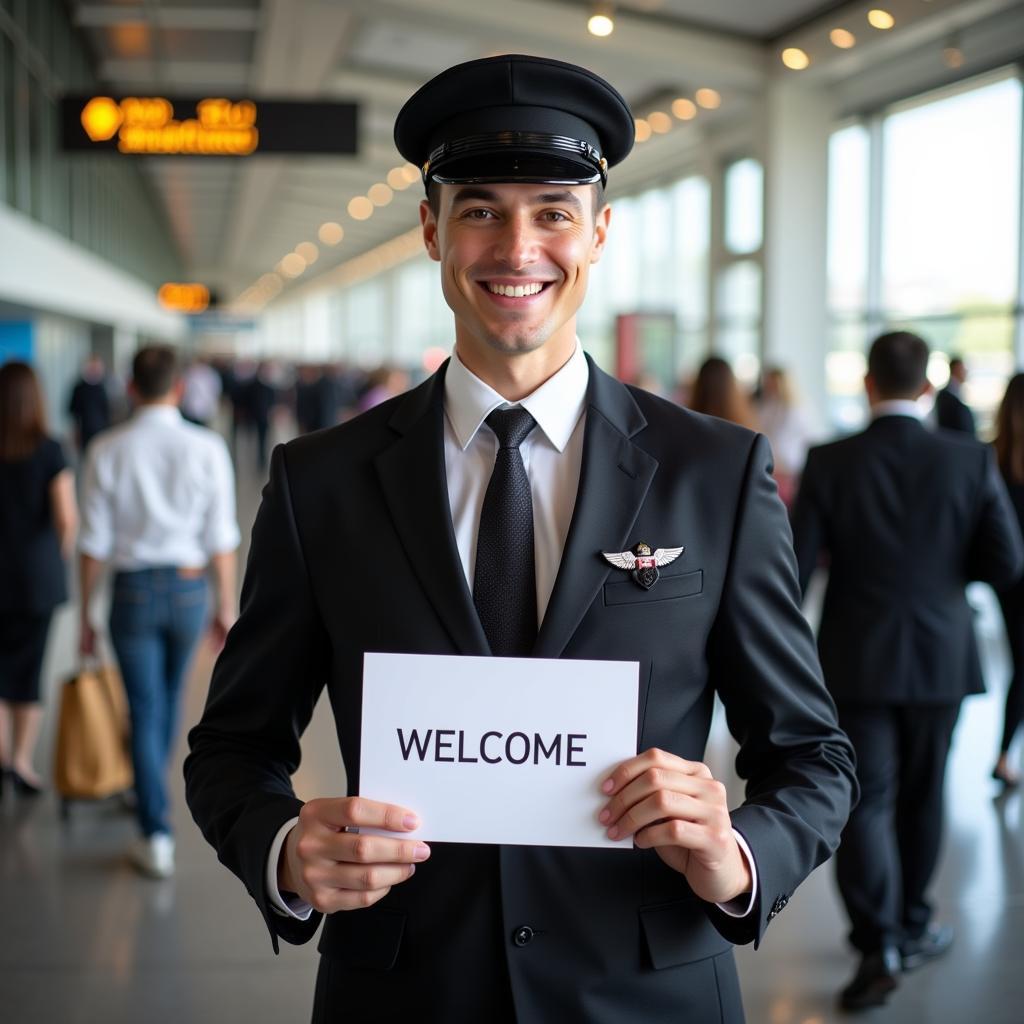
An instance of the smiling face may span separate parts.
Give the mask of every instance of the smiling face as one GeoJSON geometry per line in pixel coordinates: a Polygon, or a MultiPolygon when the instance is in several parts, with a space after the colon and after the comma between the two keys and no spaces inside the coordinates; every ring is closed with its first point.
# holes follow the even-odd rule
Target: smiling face
{"type": "Polygon", "coordinates": [[[494,366],[523,355],[544,351],[556,370],[571,354],[576,341],[576,315],[585,295],[590,265],[599,259],[606,237],[611,210],[606,206],[595,212],[594,185],[571,186],[535,184],[439,185],[436,214],[426,200],[420,205],[424,239],[429,256],[441,263],[442,288],[447,303],[455,314],[457,350],[466,365],[494,366]]]}

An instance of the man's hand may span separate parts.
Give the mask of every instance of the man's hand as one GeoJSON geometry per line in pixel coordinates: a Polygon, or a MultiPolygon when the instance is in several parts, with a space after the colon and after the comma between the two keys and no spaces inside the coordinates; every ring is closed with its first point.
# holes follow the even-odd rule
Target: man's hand
{"type": "Polygon", "coordinates": [[[85,615],[80,618],[79,637],[79,654],[83,657],[91,657],[96,655],[96,635],[94,630],[85,615]]]}
{"type": "Polygon", "coordinates": [[[207,633],[209,643],[213,653],[219,653],[224,647],[227,635],[238,616],[232,608],[219,608],[209,623],[207,633]]]}
{"type": "Polygon", "coordinates": [[[294,893],[317,910],[325,913],[369,907],[384,897],[392,886],[408,879],[415,872],[415,864],[430,857],[430,847],[419,841],[345,832],[346,827],[372,827],[397,832],[408,831],[419,827],[419,818],[407,809],[358,797],[319,799],[308,801],[300,811],[299,821],[286,838],[278,864],[278,889],[294,893]]]}
{"type": "Polygon", "coordinates": [[[604,782],[601,790],[611,798],[598,817],[612,840],[633,837],[638,848],[654,848],[665,863],[685,876],[694,894],[711,903],[725,903],[752,889],[752,878],[748,865],[732,831],[724,785],[713,778],[706,764],[685,760],[655,747],[619,765],[604,782]]]}

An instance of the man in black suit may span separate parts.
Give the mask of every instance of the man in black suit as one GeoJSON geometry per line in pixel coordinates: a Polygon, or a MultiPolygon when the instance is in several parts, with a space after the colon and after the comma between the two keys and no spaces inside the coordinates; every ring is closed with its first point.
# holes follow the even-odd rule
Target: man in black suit
{"type": "Polygon", "coordinates": [[[629,108],[610,85],[586,70],[541,58],[505,56],[459,65],[429,82],[405,105],[396,125],[397,148],[424,171],[423,238],[456,319],[454,356],[423,385],[343,425],[276,448],[253,537],[239,620],[215,669],[210,697],[185,767],[189,806],[223,862],[244,880],[276,941],[308,941],[326,912],[314,1019],[522,1022],[743,1021],[732,943],[759,941],[801,880],[834,849],[854,789],[850,748],[836,725],[799,599],[795,564],[764,438],[722,421],[694,414],[606,376],[581,352],[575,318],[610,226],[603,194],[607,169],[627,155],[635,132],[629,108]],[[380,803],[359,790],[361,671],[364,651],[626,660],[639,662],[638,754],[595,783],[607,799],[596,823],[630,850],[421,843],[401,838],[418,823],[414,809],[380,803]],[[351,795],[302,803],[291,788],[302,732],[324,685],[330,694],[351,795]],[[740,744],[738,771],[748,781],[746,802],[733,810],[702,760],[717,692],[740,744]],[[602,552],[643,557],[643,545],[683,549],[671,565],[642,575],[613,568],[602,552]],[[363,826],[385,827],[395,838],[355,833],[363,826]]]}
{"type": "Polygon", "coordinates": [[[935,416],[937,426],[944,429],[959,431],[976,437],[976,426],[974,416],[969,406],[962,400],[961,393],[962,386],[968,377],[965,363],[960,357],[954,356],[949,360],[949,380],[947,386],[938,392],[935,403],[935,416]]]}
{"type": "Polygon", "coordinates": [[[804,591],[823,550],[829,557],[829,578],[820,625],[819,648],[827,686],[837,702],[840,724],[855,745],[861,799],[845,830],[836,860],[838,883],[852,926],[849,938],[862,957],[857,974],[841,995],[842,1006],[853,1010],[883,1002],[897,983],[897,974],[947,950],[952,940],[952,929],[933,924],[926,891],[938,859],[942,824],[944,770],[961,699],[983,689],[971,612],[963,590],[970,579],[998,585],[1015,580],[1024,564],[1021,535],[988,447],[968,438],[925,429],[916,402],[926,388],[927,344],[914,334],[899,332],[882,335],[871,347],[865,384],[874,419],[865,432],[810,451],[794,514],[794,542],[804,591]]]}
{"type": "Polygon", "coordinates": [[[105,367],[99,356],[92,354],[84,362],[81,373],[69,396],[68,410],[75,424],[75,439],[78,450],[83,453],[93,437],[110,426],[111,417],[105,367]]]}

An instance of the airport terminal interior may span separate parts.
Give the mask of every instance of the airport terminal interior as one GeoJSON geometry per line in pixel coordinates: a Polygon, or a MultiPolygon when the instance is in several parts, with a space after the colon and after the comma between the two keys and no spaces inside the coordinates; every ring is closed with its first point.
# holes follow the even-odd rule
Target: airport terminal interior
{"type": "MultiPolygon", "coordinates": [[[[239,531],[239,585],[273,446],[345,420],[425,380],[452,353],[454,323],[420,233],[421,169],[398,153],[392,131],[401,105],[436,73],[465,61],[511,53],[552,58],[589,68],[621,91],[636,121],[633,153],[609,173],[610,235],[577,318],[581,345],[607,372],[685,406],[708,356],[727,361],[752,425],[770,434],[766,380],[781,370],[789,428],[776,453],[780,494],[792,502],[808,447],[862,429],[869,417],[863,386],[870,341],[887,329],[917,332],[931,346],[922,415],[957,375],[981,441],[992,441],[1006,384],[1024,363],[1024,1],[1005,0],[123,0],[0,0],[0,360],[30,363],[41,385],[48,424],[81,488],[85,438],[70,395],[83,380],[105,392],[111,426],[131,415],[127,384],[134,354],[145,345],[173,345],[199,378],[193,418],[221,434],[233,458],[239,531]]],[[[137,833],[131,793],[63,802],[54,785],[57,718],[65,681],[80,671],[78,559],[67,558],[69,598],[52,617],[41,678],[42,727],[33,757],[42,794],[5,786],[0,797],[0,1022],[256,1024],[310,1019],[317,962],[314,943],[274,951],[256,906],[193,824],[183,796],[187,730],[200,719],[217,653],[203,641],[191,661],[168,773],[176,851],[173,875],[144,878],[125,855],[137,833]]],[[[956,927],[955,943],[942,960],[903,975],[894,994],[862,1018],[883,1024],[1017,1024],[1024,1019],[1024,830],[1020,789],[992,779],[1012,659],[998,599],[985,583],[967,587],[987,691],[963,701],[946,776],[944,845],[933,888],[937,919],[956,927]]],[[[749,1024],[824,1024],[849,1019],[835,1000],[857,964],[831,863],[801,884],[760,945],[735,950],[749,1024]]],[[[345,773],[327,700],[318,703],[293,783],[299,797],[345,794],[345,773]]],[[[716,705],[706,760],[736,807],[745,797],[723,711],[716,705]]],[[[803,610],[816,626],[828,573],[817,570],[803,610]]],[[[104,624],[110,582],[100,583],[93,622],[104,624]]],[[[1024,767],[1020,737],[1009,764],[1024,767]]],[[[99,654],[113,654],[100,628],[99,654]]]]}

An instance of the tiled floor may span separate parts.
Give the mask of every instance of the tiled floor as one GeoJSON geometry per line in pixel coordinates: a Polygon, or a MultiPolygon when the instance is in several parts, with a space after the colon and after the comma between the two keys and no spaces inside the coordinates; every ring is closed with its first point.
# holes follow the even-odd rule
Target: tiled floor
{"type": "MultiPolygon", "coordinates": [[[[256,910],[239,883],[222,868],[193,825],[183,805],[180,767],[184,754],[184,729],[173,771],[179,868],[174,879],[154,883],[136,876],[122,854],[134,832],[132,819],[115,803],[75,806],[68,823],[62,825],[52,796],[31,804],[8,796],[0,812],[0,1020],[5,1024],[206,1024],[275,1024],[309,1019],[316,960],[314,946],[287,947],[275,958],[256,910]]],[[[907,977],[887,1007],[866,1015],[873,1024],[1020,1024],[1024,1019],[1024,837],[1020,796],[998,797],[989,777],[1007,666],[998,614],[986,590],[974,593],[991,694],[968,701],[958,727],[948,784],[949,835],[934,893],[941,917],[957,926],[957,945],[946,959],[907,977]]],[[[750,1024],[822,1024],[843,1019],[834,1009],[834,996],[854,967],[829,866],[812,875],[772,926],[759,952],[745,947],[736,952],[750,1024]]],[[[305,759],[295,784],[301,796],[343,791],[343,773],[327,707],[322,704],[304,741],[305,759]]],[[[74,613],[66,608],[58,618],[48,666],[49,679],[73,668],[74,613]]],[[[196,661],[189,686],[184,720],[192,723],[200,713],[212,663],[205,650],[196,661]]],[[[718,720],[708,758],[718,777],[731,778],[731,741],[718,720]]],[[[258,501],[258,484],[246,474],[240,484],[240,507],[249,521],[258,501]]],[[[38,763],[47,763],[51,743],[47,736],[38,763]]]]}

